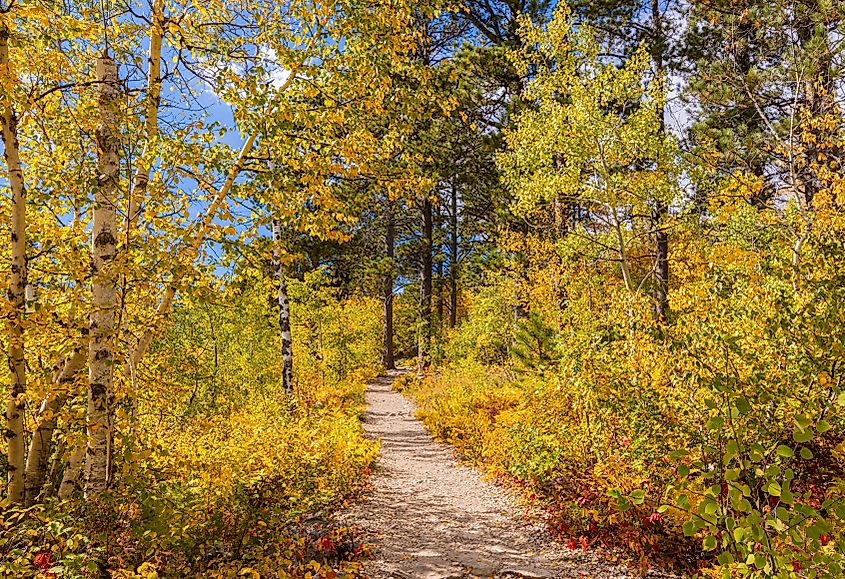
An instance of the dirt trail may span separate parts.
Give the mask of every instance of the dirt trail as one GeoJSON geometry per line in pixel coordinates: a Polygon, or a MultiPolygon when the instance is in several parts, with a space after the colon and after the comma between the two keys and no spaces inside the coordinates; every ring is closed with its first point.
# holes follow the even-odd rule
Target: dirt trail
{"type": "Polygon", "coordinates": [[[370,578],[439,579],[467,577],[525,578],[578,577],[616,578],[628,576],[624,568],[610,566],[598,560],[592,552],[571,551],[551,539],[541,525],[532,524],[523,517],[514,497],[502,488],[483,480],[478,472],[457,463],[449,446],[434,441],[421,422],[415,419],[413,404],[390,388],[398,372],[392,372],[372,383],[367,392],[368,406],[364,426],[369,436],[381,438],[381,455],[369,494],[342,516],[344,520],[361,528],[376,547],[373,559],[368,563],[367,572],[370,578]]]}

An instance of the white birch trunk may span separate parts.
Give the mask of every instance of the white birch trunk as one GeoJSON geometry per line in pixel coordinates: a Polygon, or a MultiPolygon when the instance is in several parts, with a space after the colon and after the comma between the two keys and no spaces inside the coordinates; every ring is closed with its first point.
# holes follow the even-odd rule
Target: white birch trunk
{"type": "Polygon", "coordinates": [[[627,260],[627,255],[626,246],[622,229],[621,223],[619,219],[617,210],[614,206],[610,208],[613,221],[613,225],[617,240],[617,248],[622,276],[626,288],[629,292],[633,291],[630,273],[627,260]]]}
{"type": "MultiPolygon", "coordinates": [[[[10,388],[5,419],[6,438],[8,447],[8,497],[11,503],[21,503],[24,499],[24,452],[25,446],[23,413],[27,379],[25,359],[25,340],[23,326],[26,304],[27,267],[26,258],[26,195],[20,158],[17,131],[17,118],[10,96],[3,96],[0,118],[5,159],[11,193],[10,226],[10,249],[11,257],[8,296],[10,308],[7,324],[7,353],[10,378],[10,388]]],[[[12,75],[8,49],[9,31],[4,24],[0,29],[0,75],[7,77],[12,75]]]]}
{"type": "Polygon", "coordinates": [[[112,268],[116,252],[116,199],[119,174],[117,107],[120,94],[116,63],[105,55],[97,60],[97,76],[100,94],[99,98],[100,122],[96,136],[98,155],[98,184],[94,194],[91,237],[92,251],[92,307],[90,315],[88,364],[89,370],[87,421],[87,447],[85,461],[85,498],[99,494],[106,490],[109,478],[111,423],[110,397],[113,390],[113,345],[116,299],[115,275],[112,268]]]}
{"type": "Polygon", "coordinates": [[[127,203],[126,230],[127,238],[130,236],[134,220],[138,215],[143,206],[159,134],[159,128],[158,118],[161,100],[161,54],[164,36],[164,8],[162,0],[155,0],[152,5],[151,14],[151,25],[149,39],[147,85],[145,108],[144,133],[144,147],[134,175],[131,191],[127,203]]]}
{"type": "Polygon", "coordinates": [[[79,444],[73,451],[63,474],[63,477],[58,490],[58,496],[60,500],[65,500],[72,497],[78,487],[78,483],[82,468],[83,463],[85,456],[86,444],[79,444]]]}
{"type": "Polygon", "coordinates": [[[31,436],[26,464],[25,482],[26,505],[33,505],[40,494],[46,479],[48,460],[59,412],[68,399],[70,384],[84,365],[87,359],[86,350],[81,347],[76,349],[70,357],[58,363],[53,376],[53,383],[56,388],[48,397],[43,400],[38,412],[38,423],[31,436]]]}
{"type": "Polygon", "coordinates": [[[277,284],[277,301],[279,309],[279,323],[281,334],[281,351],[283,366],[282,376],[283,389],[290,395],[293,391],[293,367],[292,336],[290,318],[290,308],[284,273],[284,266],[282,262],[281,240],[282,234],[280,221],[274,219],[272,223],[272,230],[274,245],[274,274],[277,284]]]}
{"type": "MultiPolygon", "coordinates": [[[[148,82],[148,95],[145,125],[146,142],[142,160],[133,178],[132,194],[127,213],[127,225],[131,226],[141,209],[152,165],[152,142],[158,138],[158,111],[160,107],[161,73],[161,49],[163,42],[163,2],[156,0],[152,6],[153,22],[150,35],[148,82]]],[[[208,228],[222,201],[228,194],[235,179],[242,169],[246,158],[253,146],[254,137],[249,136],[236,163],[208,210],[194,237],[192,247],[195,252],[204,241],[208,228]]],[[[37,429],[30,442],[30,449],[36,449],[33,459],[33,468],[38,464],[46,463],[46,457],[50,452],[54,423],[44,422],[44,430],[37,429]],[[46,455],[43,460],[40,453],[46,455]]],[[[138,366],[149,347],[155,334],[156,326],[154,322],[142,336],[131,355],[131,364],[138,366]]],[[[181,278],[176,277],[168,287],[156,310],[156,318],[160,319],[169,309],[177,291],[176,285],[181,278]]],[[[84,355],[78,364],[74,359],[69,359],[65,364],[63,372],[56,381],[57,385],[71,380],[82,368],[85,360],[84,355]]],[[[57,413],[68,399],[63,393],[50,397],[42,402],[41,410],[57,413]]],[[[279,90],[284,91],[296,77],[300,62],[292,71],[279,90]]],[[[305,52],[309,52],[317,36],[315,35],[308,43],[305,52]]],[[[37,485],[39,493],[43,482],[37,485]]]]}

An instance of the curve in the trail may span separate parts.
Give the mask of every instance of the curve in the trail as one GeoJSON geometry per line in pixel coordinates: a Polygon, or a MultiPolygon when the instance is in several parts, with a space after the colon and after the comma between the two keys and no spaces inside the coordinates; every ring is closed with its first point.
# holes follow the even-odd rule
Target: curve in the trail
{"type": "Polygon", "coordinates": [[[346,522],[360,527],[375,546],[374,555],[366,567],[367,576],[373,579],[441,579],[467,577],[527,578],[576,577],[628,577],[625,568],[604,565],[593,553],[569,550],[552,540],[541,524],[533,524],[521,515],[513,497],[505,489],[483,480],[478,472],[457,463],[450,446],[434,441],[421,422],[415,419],[413,405],[390,387],[400,372],[392,372],[372,383],[367,392],[368,409],[363,423],[368,435],[381,439],[381,454],[370,491],[342,517],[346,522]]]}

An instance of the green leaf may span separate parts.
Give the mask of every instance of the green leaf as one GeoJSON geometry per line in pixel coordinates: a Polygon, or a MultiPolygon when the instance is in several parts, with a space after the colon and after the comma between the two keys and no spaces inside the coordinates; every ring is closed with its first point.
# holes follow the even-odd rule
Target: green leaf
{"type": "Polygon", "coordinates": [[[733,555],[729,552],[722,552],[717,558],[718,563],[723,566],[728,566],[734,563],[734,559],[733,555]]]}
{"type": "Polygon", "coordinates": [[[803,447],[802,447],[800,451],[800,454],[801,458],[805,460],[809,460],[813,458],[813,454],[811,450],[809,448],[803,447]]]}
{"type": "Polygon", "coordinates": [[[711,535],[707,535],[703,540],[702,544],[705,551],[710,551],[715,549],[717,545],[716,538],[711,535]]]}
{"type": "Polygon", "coordinates": [[[769,495],[777,497],[781,496],[781,488],[780,484],[776,481],[772,481],[766,486],[766,491],[769,495]]]}
{"type": "Polygon", "coordinates": [[[726,451],[724,457],[725,462],[729,461],[733,458],[739,454],[739,446],[735,440],[729,440],[726,446],[726,451]]]}
{"type": "Polygon", "coordinates": [[[811,426],[812,422],[809,418],[803,415],[795,415],[794,419],[799,428],[803,430],[807,430],[811,426]]]}
{"type": "Polygon", "coordinates": [[[828,422],[824,421],[825,420],[821,420],[817,423],[816,428],[816,429],[820,435],[828,431],[831,427],[828,422]]]}
{"type": "Polygon", "coordinates": [[[779,456],[786,458],[792,458],[794,455],[794,451],[789,446],[781,444],[783,445],[778,446],[776,451],[779,456]]]}
{"type": "Polygon", "coordinates": [[[800,443],[804,443],[809,442],[813,439],[813,434],[812,430],[807,429],[803,430],[797,426],[793,431],[793,438],[796,442],[800,443]]]}
{"type": "Polygon", "coordinates": [[[736,406],[739,412],[743,415],[747,413],[751,410],[751,406],[747,399],[743,398],[738,398],[736,401],[736,406]]]}
{"type": "Polygon", "coordinates": [[[709,430],[713,430],[714,431],[723,429],[724,423],[724,419],[720,416],[716,416],[711,418],[707,421],[706,426],[709,430]]]}

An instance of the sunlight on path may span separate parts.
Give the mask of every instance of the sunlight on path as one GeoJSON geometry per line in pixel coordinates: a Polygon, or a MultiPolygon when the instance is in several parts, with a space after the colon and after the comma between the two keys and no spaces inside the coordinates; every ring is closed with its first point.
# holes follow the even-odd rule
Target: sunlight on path
{"type": "Polygon", "coordinates": [[[506,490],[482,480],[478,471],[458,465],[449,446],[435,442],[413,414],[413,404],[390,388],[393,380],[401,372],[392,372],[370,384],[367,395],[368,410],[363,425],[369,435],[381,439],[381,457],[372,480],[372,491],[342,517],[349,523],[360,526],[377,547],[367,570],[371,578],[438,579],[469,577],[512,577],[535,578],[570,577],[628,577],[624,569],[599,562],[594,554],[568,550],[552,541],[541,525],[533,524],[523,519],[513,499],[506,490]]]}

